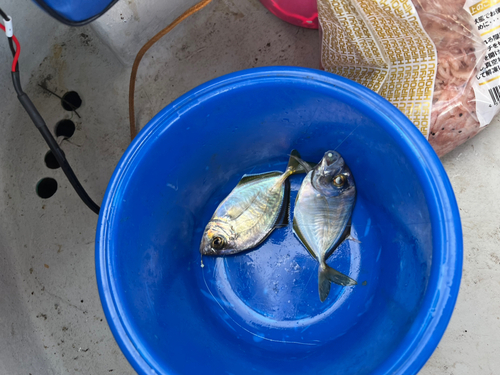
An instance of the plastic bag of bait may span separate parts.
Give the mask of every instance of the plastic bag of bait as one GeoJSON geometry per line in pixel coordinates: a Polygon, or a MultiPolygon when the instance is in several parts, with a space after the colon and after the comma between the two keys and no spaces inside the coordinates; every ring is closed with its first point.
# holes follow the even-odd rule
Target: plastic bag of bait
{"type": "Polygon", "coordinates": [[[487,125],[499,111],[500,95],[500,0],[357,0],[318,0],[318,6],[322,45],[321,62],[325,70],[354,80],[382,95],[402,111],[421,130],[440,157],[475,135],[487,125]]]}

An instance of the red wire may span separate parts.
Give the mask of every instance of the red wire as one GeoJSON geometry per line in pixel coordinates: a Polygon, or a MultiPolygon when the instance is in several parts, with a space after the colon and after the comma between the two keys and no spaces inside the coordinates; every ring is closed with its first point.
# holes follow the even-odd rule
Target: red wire
{"type": "Polygon", "coordinates": [[[14,72],[16,71],[16,67],[18,63],[19,58],[21,49],[20,44],[16,36],[14,34],[12,38],[16,45],[16,51],[13,62],[12,67],[12,72],[14,72]]]}
{"type": "MultiPolygon", "coordinates": [[[[14,72],[16,71],[16,67],[19,59],[21,47],[20,48],[20,44],[18,40],[14,35],[12,38],[16,45],[16,51],[13,62],[12,67],[12,72],[14,72]]],[[[5,29],[4,25],[0,24],[0,29],[2,29],[5,33],[5,29]]]]}

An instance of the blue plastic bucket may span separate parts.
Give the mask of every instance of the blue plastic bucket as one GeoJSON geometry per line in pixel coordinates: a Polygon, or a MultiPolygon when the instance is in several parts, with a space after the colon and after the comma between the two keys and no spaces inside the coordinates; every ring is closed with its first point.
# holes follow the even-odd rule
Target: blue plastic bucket
{"type": "MultiPolygon", "coordinates": [[[[96,261],[98,286],[107,320],[125,356],[140,374],[359,374],[415,374],[430,356],[445,331],[458,294],[462,264],[462,239],[459,212],[450,183],[441,163],[427,141],[401,112],[374,92],[346,79],[316,70],[285,67],[246,70],[217,79],[196,88],[162,110],[141,132],[121,159],[108,186],[97,228],[96,261]],[[320,303],[317,288],[317,264],[288,228],[277,230],[257,250],[226,258],[204,258],[205,268],[200,267],[199,245],[203,229],[220,201],[231,191],[243,174],[283,169],[293,148],[298,150],[306,161],[318,162],[327,149],[337,149],[348,163],[357,184],[358,197],[353,215],[353,233],[362,243],[346,242],[329,258],[328,264],[359,281],[356,287],[333,286],[327,301],[320,303]]],[[[292,203],[304,176],[292,176],[292,203]]]]}

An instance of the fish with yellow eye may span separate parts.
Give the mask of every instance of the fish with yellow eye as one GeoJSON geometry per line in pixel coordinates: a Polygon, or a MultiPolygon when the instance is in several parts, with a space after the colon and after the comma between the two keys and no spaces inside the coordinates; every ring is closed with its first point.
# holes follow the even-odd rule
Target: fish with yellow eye
{"type": "Polygon", "coordinates": [[[327,265],[326,261],[345,239],[356,240],[350,236],[351,222],[351,217],[356,198],[356,187],[351,171],[340,154],[334,151],[327,151],[321,161],[314,169],[310,169],[304,179],[297,195],[294,211],[293,228],[294,232],[309,252],[319,263],[318,277],[319,281],[319,295],[322,302],[326,300],[330,290],[330,282],[345,286],[357,285],[356,281],[327,265]]]}
{"type": "Polygon", "coordinates": [[[290,185],[288,177],[297,173],[305,173],[306,171],[299,161],[306,166],[309,165],[302,161],[298,152],[293,149],[285,172],[271,172],[253,175],[245,175],[227,197],[220,203],[204,231],[200,247],[200,254],[210,256],[222,256],[235,254],[255,248],[267,238],[275,228],[288,226],[290,195],[290,185]]]}

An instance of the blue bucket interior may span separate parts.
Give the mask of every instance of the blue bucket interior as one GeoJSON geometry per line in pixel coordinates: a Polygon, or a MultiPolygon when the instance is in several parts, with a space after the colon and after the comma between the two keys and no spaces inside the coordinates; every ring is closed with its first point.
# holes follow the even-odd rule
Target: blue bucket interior
{"type": "MultiPolygon", "coordinates": [[[[416,373],[434,350],[448,323],[457,296],[461,271],[462,241],[458,211],[448,179],[436,155],[419,132],[396,108],[374,93],[350,81],[323,72],[297,68],[265,68],[236,73],[205,84],[165,108],[143,130],[124,155],[111,179],[99,221],[96,243],[98,283],[106,317],[125,355],[139,373],[178,374],[208,373],[213,374],[363,374],[416,373]],[[328,260],[328,264],[358,281],[352,288],[333,285],[328,299],[322,304],[318,298],[317,263],[295,237],[290,227],[275,230],[263,245],[253,251],[225,258],[203,258],[204,268],[200,266],[199,246],[202,232],[218,204],[226,197],[244,174],[284,170],[291,150],[296,148],[307,161],[318,162],[326,150],[335,149],[345,158],[354,176],[358,194],[352,222],[352,233],[360,242],[344,242],[328,260]]],[[[292,205],[304,174],[291,177],[292,205]]]]}

